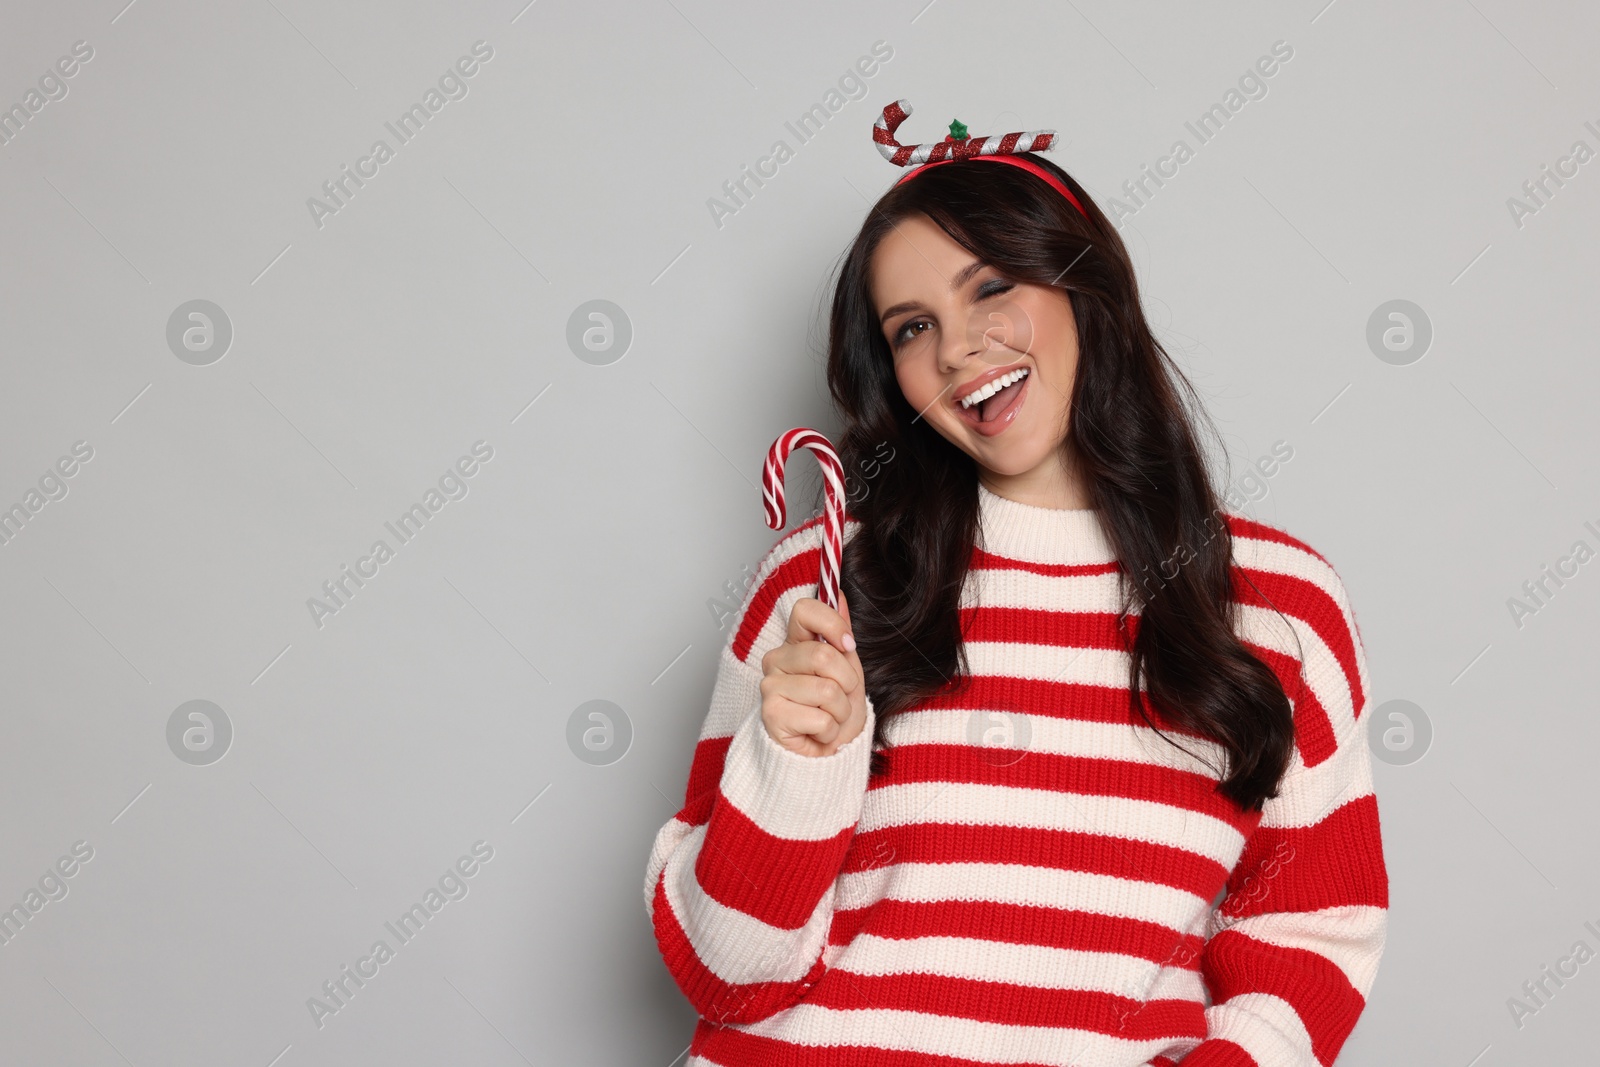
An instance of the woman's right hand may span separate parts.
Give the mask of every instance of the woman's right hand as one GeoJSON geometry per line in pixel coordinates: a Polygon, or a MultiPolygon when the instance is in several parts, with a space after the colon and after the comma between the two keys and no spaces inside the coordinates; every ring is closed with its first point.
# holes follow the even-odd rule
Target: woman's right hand
{"type": "Polygon", "coordinates": [[[865,724],[867,709],[864,674],[850,630],[848,603],[840,592],[841,615],[816,598],[800,598],[790,611],[786,641],[762,656],[761,711],[763,725],[774,741],[793,752],[812,757],[828,756],[858,736],[865,724]]]}

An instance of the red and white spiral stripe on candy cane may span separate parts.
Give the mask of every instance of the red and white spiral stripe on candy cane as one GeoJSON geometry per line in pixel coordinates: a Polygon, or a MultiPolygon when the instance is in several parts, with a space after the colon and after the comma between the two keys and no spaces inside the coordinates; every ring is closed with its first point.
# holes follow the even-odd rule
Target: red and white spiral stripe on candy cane
{"type": "Polygon", "coordinates": [[[905,167],[947,159],[963,159],[975,156],[1006,155],[1030,151],[1045,151],[1053,146],[1055,130],[1045,130],[1008,133],[1000,136],[970,137],[956,140],[948,136],[943,141],[902,146],[893,137],[900,125],[914,110],[905,99],[901,99],[885,107],[874,125],[873,138],[883,156],[894,164],[905,167]]]}
{"type": "Polygon", "coordinates": [[[784,483],[786,463],[794,448],[807,448],[815,454],[823,473],[825,503],[822,528],[823,538],[817,598],[835,610],[839,610],[839,593],[846,494],[842,462],[833,446],[824,435],[814,429],[799,426],[786,432],[775,441],[768,452],[763,469],[763,493],[767,526],[780,531],[786,523],[784,483]]]}

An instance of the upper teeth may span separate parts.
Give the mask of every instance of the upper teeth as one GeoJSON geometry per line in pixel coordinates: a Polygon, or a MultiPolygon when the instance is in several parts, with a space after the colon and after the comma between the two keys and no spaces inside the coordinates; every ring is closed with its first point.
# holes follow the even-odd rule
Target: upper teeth
{"type": "Polygon", "coordinates": [[[961,398],[960,402],[963,408],[969,408],[992,396],[1001,389],[1025,377],[1029,372],[1028,368],[1023,367],[1015,370],[992,380],[983,387],[961,398]]]}

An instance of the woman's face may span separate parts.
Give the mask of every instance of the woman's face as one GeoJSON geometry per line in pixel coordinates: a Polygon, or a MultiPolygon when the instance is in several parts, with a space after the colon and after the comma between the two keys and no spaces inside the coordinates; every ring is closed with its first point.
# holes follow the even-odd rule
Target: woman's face
{"type": "Polygon", "coordinates": [[[1011,281],[958,244],[929,218],[919,214],[899,221],[875,250],[870,267],[871,297],[894,359],[897,380],[908,402],[940,433],[991,473],[1009,478],[1030,473],[1043,464],[1058,465],[1078,356],[1078,335],[1070,299],[1064,291],[1049,286],[1011,281]],[[962,401],[983,395],[985,388],[998,390],[989,398],[968,405],[962,401]]]}

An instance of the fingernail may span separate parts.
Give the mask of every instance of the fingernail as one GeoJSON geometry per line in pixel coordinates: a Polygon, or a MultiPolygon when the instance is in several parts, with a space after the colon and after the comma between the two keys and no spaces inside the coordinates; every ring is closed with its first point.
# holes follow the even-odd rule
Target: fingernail
{"type": "Polygon", "coordinates": [[[852,633],[846,632],[842,639],[842,643],[846,651],[854,651],[856,648],[856,642],[852,633]]]}

